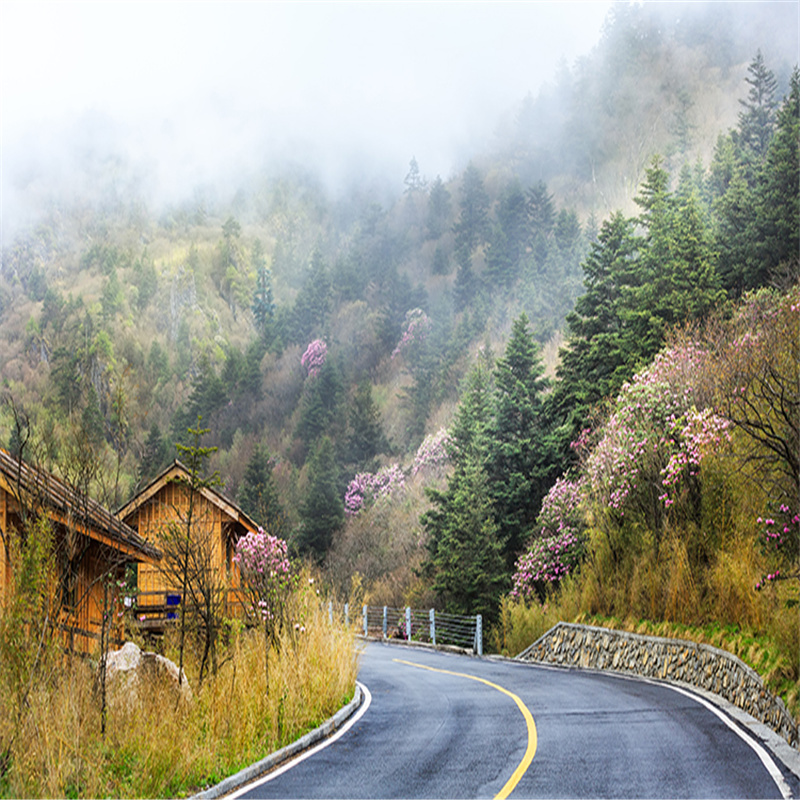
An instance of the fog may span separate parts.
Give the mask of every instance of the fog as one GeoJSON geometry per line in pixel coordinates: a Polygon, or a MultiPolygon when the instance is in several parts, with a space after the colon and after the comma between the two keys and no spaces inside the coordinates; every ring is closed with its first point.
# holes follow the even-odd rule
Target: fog
{"type": "Polygon", "coordinates": [[[491,137],[500,115],[552,77],[561,59],[569,63],[590,50],[599,37],[610,2],[47,2],[4,0],[0,5],[0,90],[2,105],[2,222],[5,237],[48,202],[106,186],[123,195],[137,194],[149,202],[180,201],[204,184],[223,191],[265,167],[292,160],[321,175],[331,187],[353,178],[382,175],[400,189],[412,155],[426,177],[448,177],[491,137]]]}

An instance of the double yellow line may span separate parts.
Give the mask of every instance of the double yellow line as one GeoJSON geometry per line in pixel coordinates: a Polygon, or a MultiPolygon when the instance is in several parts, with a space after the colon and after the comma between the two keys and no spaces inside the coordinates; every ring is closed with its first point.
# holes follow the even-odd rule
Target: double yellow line
{"type": "Polygon", "coordinates": [[[469,679],[482,683],[510,697],[516,704],[520,710],[525,720],[528,733],[528,743],[526,751],[522,760],[512,775],[495,798],[495,800],[505,800],[515,788],[533,760],[537,747],[537,733],[532,714],[519,697],[506,689],[485,679],[464,673],[453,672],[399,659],[394,659],[395,662],[414,667],[431,671],[469,679]]]}

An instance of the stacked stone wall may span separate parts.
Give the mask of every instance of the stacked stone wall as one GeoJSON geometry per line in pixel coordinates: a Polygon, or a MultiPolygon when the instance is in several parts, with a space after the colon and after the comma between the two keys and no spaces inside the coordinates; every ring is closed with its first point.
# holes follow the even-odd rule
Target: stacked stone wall
{"type": "Polygon", "coordinates": [[[717,694],[773,729],[794,747],[799,747],[798,727],[782,701],[766,689],[759,675],[735,656],[723,650],[705,644],[642,635],[598,627],[568,623],[559,623],[517,657],[522,660],[593,669],[602,669],[656,679],[681,682],[717,694]]]}

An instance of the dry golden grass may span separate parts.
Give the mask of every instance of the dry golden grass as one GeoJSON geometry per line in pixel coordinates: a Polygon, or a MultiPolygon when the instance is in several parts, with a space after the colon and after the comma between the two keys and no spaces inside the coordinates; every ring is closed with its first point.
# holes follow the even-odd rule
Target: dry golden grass
{"type": "MultiPolygon", "coordinates": [[[[176,708],[174,699],[151,694],[132,714],[121,705],[109,707],[106,738],[100,737],[100,705],[92,690],[94,670],[89,662],[71,658],[40,677],[31,694],[6,773],[0,780],[0,795],[8,797],[184,796],[215,782],[274,751],[321,723],[353,696],[358,663],[352,631],[329,625],[326,608],[309,586],[295,596],[290,613],[292,621],[269,654],[269,688],[266,684],[264,639],[257,633],[245,631],[233,638],[227,658],[214,676],[195,689],[194,703],[176,708]]],[[[6,711],[3,691],[0,695],[0,716],[6,711]]],[[[8,734],[8,728],[0,725],[0,732],[8,734]]],[[[192,683],[192,664],[187,671],[192,683]]]]}

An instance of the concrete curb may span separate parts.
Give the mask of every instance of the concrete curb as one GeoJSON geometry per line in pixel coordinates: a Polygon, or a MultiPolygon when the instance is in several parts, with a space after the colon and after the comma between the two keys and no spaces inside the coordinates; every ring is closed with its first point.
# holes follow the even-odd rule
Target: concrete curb
{"type": "Polygon", "coordinates": [[[360,687],[357,683],[354,696],[349,703],[321,725],[285,747],[271,754],[211,787],[193,796],[194,800],[215,800],[233,792],[249,783],[332,735],[354,714],[363,703],[364,695],[360,687]]]}

